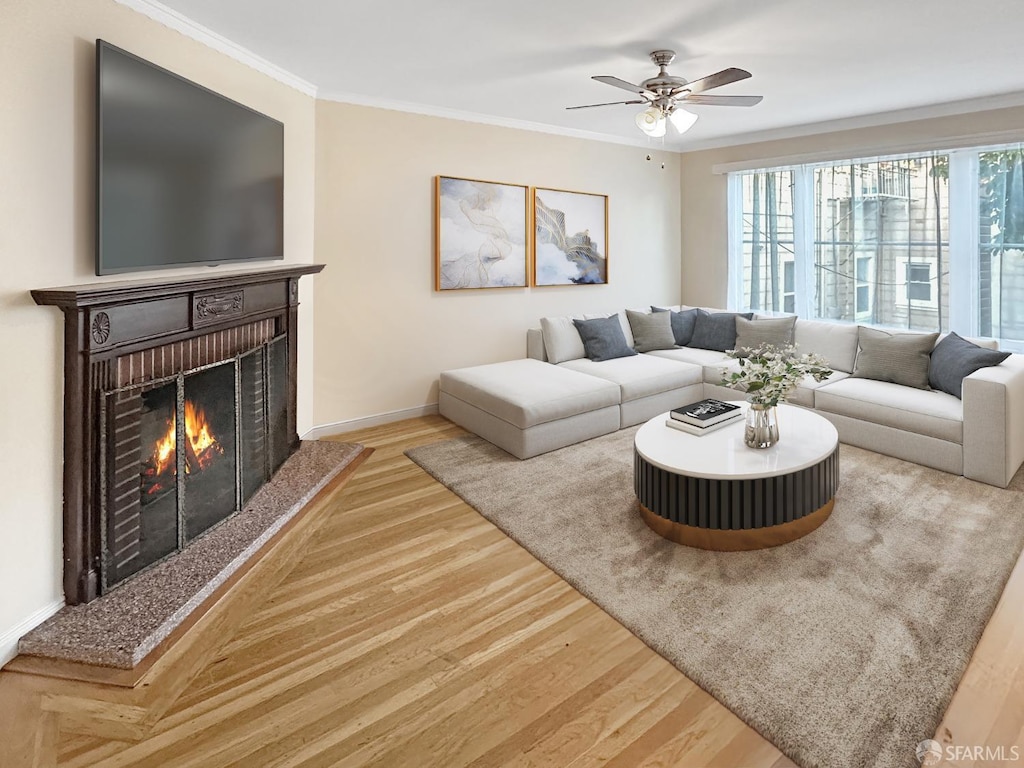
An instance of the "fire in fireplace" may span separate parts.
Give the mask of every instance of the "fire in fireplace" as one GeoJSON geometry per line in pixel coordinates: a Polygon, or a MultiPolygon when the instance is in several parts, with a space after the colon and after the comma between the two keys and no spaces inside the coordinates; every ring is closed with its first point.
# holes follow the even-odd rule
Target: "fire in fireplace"
{"type": "MultiPolygon", "coordinates": [[[[214,435],[204,408],[189,399],[185,401],[185,474],[197,473],[210,467],[219,457],[224,455],[224,448],[214,435]]],[[[172,413],[165,432],[154,444],[150,457],[145,463],[140,477],[142,494],[144,499],[173,490],[177,471],[176,450],[177,434],[176,413],[172,413]]]]}
{"type": "Polygon", "coordinates": [[[259,342],[255,348],[223,359],[203,358],[199,367],[184,369],[164,378],[121,387],[106,394],[104,405],[107,427],[103,443],[106,491],[102,500],[104,543],[103,590],[182,548],[189,542],[242,507],[288,455],[288,447],[279,434],[286,405],[282,401],[287,391],[286,342],[280,338],[259,342]]]}

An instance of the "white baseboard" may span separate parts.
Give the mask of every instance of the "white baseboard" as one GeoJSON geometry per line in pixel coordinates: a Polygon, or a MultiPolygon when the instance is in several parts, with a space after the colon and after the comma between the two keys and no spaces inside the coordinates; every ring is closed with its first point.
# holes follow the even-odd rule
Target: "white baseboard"
{"type": "Polygon", "coordinates": [[[314,440],[360,429],[372,427],[407,419],[438,414],[438,405],[434,403],[363,417],[331,423],[314,427],[300,437],[305,440],[314,440]]]}
{"type": "Polygon", "coordinates": [[[0,635],[0,668],[17,655],[18,642],[22,636],[57,613],[65,604],[63,597],[41,608],[7,631],[0,635]]]}

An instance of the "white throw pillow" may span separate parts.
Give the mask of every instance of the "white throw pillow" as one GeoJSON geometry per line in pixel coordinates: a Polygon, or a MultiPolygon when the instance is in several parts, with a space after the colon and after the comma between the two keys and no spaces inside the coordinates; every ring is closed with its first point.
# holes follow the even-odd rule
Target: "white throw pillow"
{"type": "Polygon", "coordinates": [[[546,355],[550,363],[556,364],[585,357],[585,351],[583,343],[578,331],[572,321],[572,317],[547,317],[540,320],[546,355]]]}
{"type": "Polygon", "coordinates": [[[798,348],[798,354],[815,353],[825,359],[830,368],[848,373],[853,373],[858,347],[858,324],[836,323],[827,321],[798,319],[794,331],[794,340],[798,348]]]}

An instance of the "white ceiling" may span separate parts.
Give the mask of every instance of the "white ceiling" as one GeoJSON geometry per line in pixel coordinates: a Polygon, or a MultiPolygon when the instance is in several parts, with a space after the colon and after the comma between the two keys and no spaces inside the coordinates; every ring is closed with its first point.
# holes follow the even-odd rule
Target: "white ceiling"
{"type": "Polygon", "coordinates": [[[910,118],[914,109],[974,100],[973,104],[926,109],[918,114],[950,113],[985,106],[1024,103],[1024,1],[988,0],[982,5],[958,0],[649,0],[519,0],[501,3],[485,0],[162,0],[163,5],[318,87],[318,97],[512,124],[528,123],[558,131],[587,132],[612,140],[643,144],[648,141],[634,125],[635,105],[566,112],[565,106],[628,99],[630,93],[590,80],[590,75],[611,74],[634,83],[657,73],[647,54],[658,48],[672,48],[679,55],[669,71],[691,81],[729,66],[750,70],[753,78],[712,91],[716,94],[761,94],[765,101],[753,108],[691,107],[701,118],[683,138],[669,129],[665,147],[678,150],[733,143],[761,133],[764,138],[805,133],[798,126],[857,118],[849,124],[876,124],[910,118]]]}

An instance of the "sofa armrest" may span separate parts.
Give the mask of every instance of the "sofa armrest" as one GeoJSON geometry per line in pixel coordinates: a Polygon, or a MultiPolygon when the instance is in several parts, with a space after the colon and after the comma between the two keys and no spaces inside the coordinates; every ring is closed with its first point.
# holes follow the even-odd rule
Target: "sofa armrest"
{"type": "Polygon", "coordinates": [[[527,330],[527,357],[545,362],[547,362],[547,357],[544,344],[542,330],[537,328],[527,330]]]}
{"type": "Polygon", "coordinates": [[[963,432],[964,476],[1000,487],[1006,487],[1024,460],[1024,355],[1014,354],[999,365],[981,369],[964,379],[962,392],[964,425],[963,432]]]}

